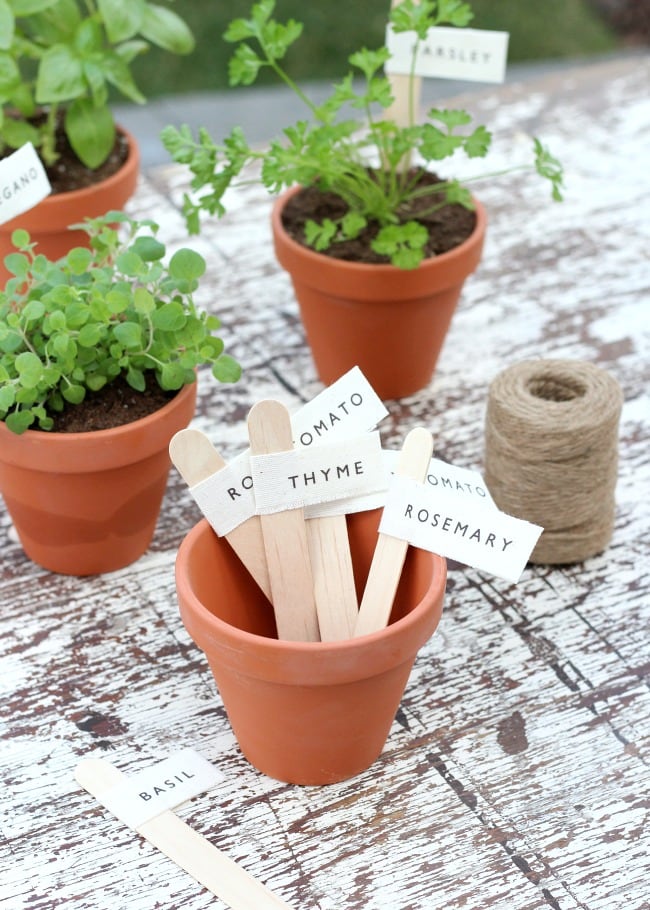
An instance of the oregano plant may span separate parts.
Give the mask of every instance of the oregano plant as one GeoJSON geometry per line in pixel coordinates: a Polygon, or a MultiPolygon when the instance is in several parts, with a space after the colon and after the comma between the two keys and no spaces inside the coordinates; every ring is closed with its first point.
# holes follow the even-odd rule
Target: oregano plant
{"type": "Polygon", "coordinates": [[[214,333],[221,327],[217,317],[198,308],[193,298],[206,267],[204,258],[189,248],[178,249],[165,265],[166,246],[157,237],[158,226],[150,220],[135,220],[116,210],[77,226],[89,235],[90,248],[76,247],[60,260],[52,262],[40,253],[25,230],[15,230],[11,238],[17,250],[5,257],[5,265],[12,276],[0,294],[0,419],[18,435],[34,425],[42,430],[52,430],[53,416],[67,406],[82,403],[88,391],[98,391],[120,375],[136,390],[144,392],[147,372],[153,373],[162,389],[174,391],[195,380],[198,365],[210,365],[214,377],[220,382],[236,382],[242,373],[239,364],[225,352],[223,340],[214,333]]]}
{"type": "MultiPolygon", "coordinates": [[[[389,57],[388,49],[362,49],[350,56],[351,71],[335,86],[326,102],[315,105],[282,64],[289,48],[302,34],[302,24],[293,20],[281,24],[272,18],[275,0],[260,0],[251,8],[250,17],[233,19],[223,37],[236,46],[228,66],[231,86],[252,85],[262,69],[271,69],[298,97],[305,106],[305,118],[288,127],[265,148],[251,147],[238,126],[221,143],[216,143],[204,127],[195,138],[188,126],[164,128],[161,138],[174,160],[190,167],[192,196],[185,194],[183,210],[191,233],[199,231],[201,213],[222,216],[225,212],[224,193],[248,165],[259,162],[261,183],[273,194],[296,184],[335,193],[345,202],[346,212],[339,218],[306,223],[305,242],[322,252],[341,240],[356,238],[370,223],[377,226],[372,248],[400,268],[415,269],[423,259],[428,232],[408,212],[415,199],[431,198],[425,215],[451,202],[472,209],[474,204],[468,184],[494,175],[482,174],[462,182],[449,178],[433,185],[423,185],[419,178],[423,169],[430,169],[459,150],[472,160],[487,155],[492,136],[485,126],[473,126],[471,116],[464,110],[429,109],[423,122],[417,122],[415,107],[415,63],[418,51],[430,28],[440,25],[467,26],[473,15],[469,4],[458,0],[404,0],[392,9],[390,21],[394,32],[414,32],[410,80],[410,111],[407,125],[398,124],[384,114],[393,102],[391,84],[383,69],[389,57]],[[365,127],[361,130],[357,112],[364,117],[365,127]],[[405,167],[409,156],[416,166],[405,167]],[[355,116],[344,116],[349,109],[355,116]]],[[[550,182],[553,199],[562,199],[562,166],[538,139],[534,139],[531,167],[550,182]]]]}

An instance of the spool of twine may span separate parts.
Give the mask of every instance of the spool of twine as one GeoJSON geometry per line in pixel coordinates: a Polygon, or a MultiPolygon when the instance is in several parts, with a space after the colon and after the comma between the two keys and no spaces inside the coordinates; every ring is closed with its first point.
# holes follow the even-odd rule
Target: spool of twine
{"type": "Polygon", "coordinates": [[[485,481],[498,507],[506,513],[542,526],[544,530],[529,560],[539,564],[566,564],[581,561],[604,550],[610,541],[614,525],[618,451],[618,428],[623,398],[619,384],[605,371],[587,362],[564,360],[536,360],[515,364],[498,375],[489,387],[485,434],[485,481]]]}

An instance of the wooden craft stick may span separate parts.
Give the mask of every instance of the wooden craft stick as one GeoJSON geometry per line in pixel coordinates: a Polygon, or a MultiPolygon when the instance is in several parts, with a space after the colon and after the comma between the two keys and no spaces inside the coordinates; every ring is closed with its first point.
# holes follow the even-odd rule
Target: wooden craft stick
{"type": "MultiPolygon", "coordinates": [[[[234,910],[292,910],[287,904],[188,825],[170,810],[166,810],[137,827],[136,831],[212,893],[234,910]]],[[[117,768],[105,759],[89,759],[79,763],[75,770],[75,777],[78,783],[104,806],[103,795],[112,788],[121,784],[125,777],[117,768]]]]}
{"type": "MultiPolygon", "coordinates": [[[[387,625],[401,574],[408,547],[407,541],[379,533],[355,628],[354,638],[382,629],[387,625]]],[[[420,427],[412,430],[405,439],[396,468],[396,474],[422,482],[424,480],[433,451],[433,439],[430,432],[420,427]]]]}
{"type": "Polygon", "coordinates": [[[308,541],[321,641],[336,641],[352,638],[358,614],[358,605],[345,515],[309,519],[307,523],[308,541]]]}
{"type": "MultiPolygon", "coordinates": [[[[412,92],[410,88],[410,77],[405,74],[389,73],[388,78],[393,96],[393,102],[383,113],[384,119],[393,120],[398,127],[406,127],[411,125],[412,121],[417,121],[421,101],[422,79],[418,76],[414,77],[412,92]]],[[[404,156],[400,164],[405,170],[410,164],[410,152],[404,156]]],[[[403,0],[391,0],[391,8],[396,7],[403,0]]]]}
{"type": "MultiPolygon", "coordinates": [[[[306,526],[303,508],[296,508],[260,516],[261,525],[278,635],[280,639],[299,641],[318,641],[320,637],[317,616],[306,526]]],[[[249,412],[248,427],[251,454],[258,455],[290,451],[293,447],[291,422],[287,409],[278,401],[264,400],[255,404],[249,412]]]]}
{"type": "MultiPolygon", "coordinates": [[[[190,488],[226,467],[226,462],[205,434],[198,430],[189,428],[177,432],[170,441],[169,450],[171,460],[190,488]]],[[[271,588],[266,562],[260,521],[258,516],[252,516],[224,536],[269,600],[271,599],[271,588]]]]}
{"type": "MultiPolygon", "coordinates": [[[[411,79],[409,75],[400,73],[388,73],[387,78],[390,84],[393,101],[383,112],[383,119],[393,122],[399,127],[406,127],[417,121],[421,101],[422,85],[421,77],[415,76],[411,85],[411,79]]],[[[411,166],[412,160],[412,153],[409,149],[401,159],[398,166],[398,172],[407,172],[411,166]]],[[[403,0],[391,0],[391,9],[396,6],[403,0]]]]}

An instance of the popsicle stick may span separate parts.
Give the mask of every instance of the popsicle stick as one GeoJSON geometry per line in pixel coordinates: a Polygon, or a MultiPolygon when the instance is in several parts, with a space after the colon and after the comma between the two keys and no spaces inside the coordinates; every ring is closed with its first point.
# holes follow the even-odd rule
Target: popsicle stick
{"type": "MultiPolygon", "coordinates": [[[[354,632],[354,638],[383,628],[387,625],[408,548],[408,542],[385,534],[379,533],[354,632]]],[[[405,439],[396,468],[396,474],[422,482],[424,480],[433,451],[433,439],[431,433],[420,427],[412,430],[405,439]]]]}
{"type": "MultiPolygon", "coordinates": [[[[226,467],[226,462],[205,434],[198,430],[189,428],[177,432],[170,441],[169,450],[171,460],[189,487],[196,485],[218,471],[226,467]]],[[[261,526],[258,516],[252,516],[224,536],[269,600],[271,599],[270,581],[265,557],[261,526]]]]}
{"type": "MultiPolygon", "coordinates": [[[[212,893],[234,910],[292,910],[286,903],[187,824],[171,811],[167,810],[139,826],[136,831],[212,893]]],[[[104,806],[103,795],[109,790],[122,783],[125,777],[117,768],[105,759],[89,759],[79,763],[75,770],[75,777],[78,783],[104,806]]]]}
{"type": "MultiPolygon", "coordinates": [[[[306,524],[303,509],[297,508],[260,516],[260,520],[278,634],[280,639],[299,641],[318,641],[320,637],[317,617],[306,524]]],[[[248,428],[251,453],[257,455],[293,450],[292,431],[288,410],[278,401],[263,400],[252,406],[248,418],[248,428]]]]}
{"type": "MultiPolygon", "coordinates": [[[[404,74],[388,73],[388,78],[394,101],[383,113],[383,118],[392,121],[399,127],[408,127],[412,121],[417,121],[418,114],[421,102],[422,80],[419,76],[414,77],[412,93],[410,89],[410,77],[404,74]]],[[[402,158],[399,165],[401,170],[406,170],[411,164],[411,155],[409,151],[402,158]]],[[[398,6],[403,0],[391,0],[391,8],[398,6]]]]}
{"type": "Polygon", "coordinates": [[[307,524],[309,549],[314,586],[314,592],[321,640],[326,642],[352,638],[358,614],[358,606],[345,515],[308,519],[307,524]]]}

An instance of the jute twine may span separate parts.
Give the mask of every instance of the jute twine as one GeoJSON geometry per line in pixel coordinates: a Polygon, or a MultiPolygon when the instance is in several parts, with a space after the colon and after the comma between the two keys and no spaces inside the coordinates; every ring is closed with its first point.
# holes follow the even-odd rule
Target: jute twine
{"type": "Polygon", "coordinates": [[[485,435],[485,481],[498,507],[504,512],[539,525],[545,529],[529,561],[540,564],[565,564],[581,561],[605,549],[613,533],[618,455],[618,427],[623,398],[619,383],[603,370],[590,363],[570,360],[536,360],[516,364],[505,370],[494,379],[489,388],[485,435]]]}

